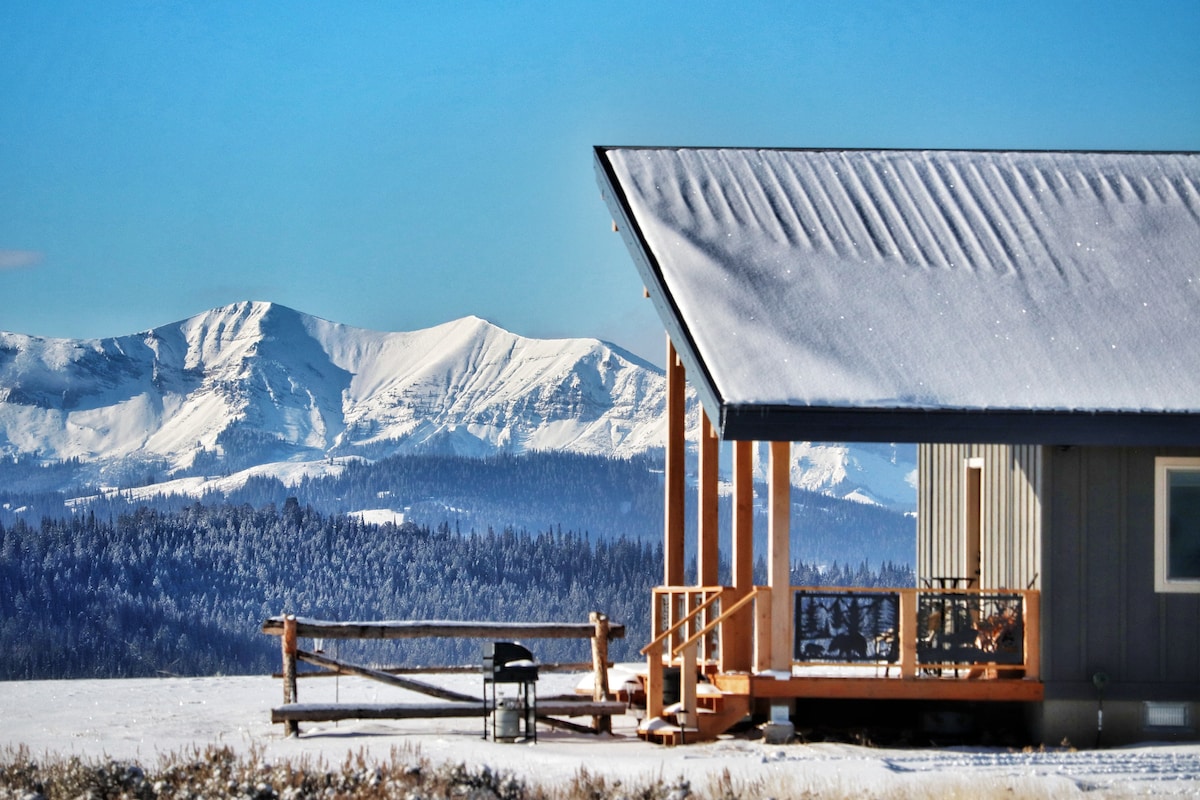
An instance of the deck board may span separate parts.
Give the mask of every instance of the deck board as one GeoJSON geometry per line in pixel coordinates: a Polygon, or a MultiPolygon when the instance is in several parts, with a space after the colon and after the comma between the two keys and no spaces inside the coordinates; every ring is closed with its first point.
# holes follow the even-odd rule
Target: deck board
{"type": "Polygon", "coordinates": [[[816,698],[829,699],[944,700],[1013,702],[1035,702],[1044,699],[1044,686],[1040,681],[1021,679],[978,679],[926,677],[911,679],[884,677],[838,677],[814,676],[779,679],[767,676],[755,676],[743,674],[717,674],[710,678],[722,691],[766,699],[816,698]]]}

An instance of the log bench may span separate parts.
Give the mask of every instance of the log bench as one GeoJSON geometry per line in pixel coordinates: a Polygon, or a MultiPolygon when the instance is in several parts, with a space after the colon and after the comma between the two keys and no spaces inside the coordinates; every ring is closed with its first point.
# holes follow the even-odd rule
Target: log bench
{"type": "MultiPolygon", "coordinates": [[[[472,718],[486,717],[491,711],[484,703],[447,703],[432,703],[347,704],[293,703],[271,709],[271,723],[340,721],[358,719],[472,718]]],[[[626,704],[618,701],[563,700],[539,701],[536,707],[540,721],[555,723],[549,717],[608,716],[625,713],[626,704]]]]}

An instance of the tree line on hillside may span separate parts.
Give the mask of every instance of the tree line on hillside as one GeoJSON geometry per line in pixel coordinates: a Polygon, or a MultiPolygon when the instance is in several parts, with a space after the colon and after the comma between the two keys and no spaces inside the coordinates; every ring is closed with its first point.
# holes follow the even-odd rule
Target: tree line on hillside
{"type": "MultiPolygon", "coordinates": [[[[171,512],[142,507],[110,518],[91,512],[28,524],[23,518],[0,526],[0,679],[25,679],[267,673],[279,668],[278,640],[258,632],[265,617],[286,613],[337,620],[446,619],[583,622],[595,609],[626,625],[627,638],[613,642],[612,657],[632,661],[648,638],[650,593],[662,576],[662,546],[627,538],[600,539],[554,526],[535,532],[511,529],[459,533],[444,522],[435,528],[413,524],[367,524],[351,516],[322,513],[292,497],[279,504],[193,504],[171,512]]],[[[426,665],[479,663],[479,642],[420,638],[396,642],[334,642],[341,657],[381,664],[426,665]]],[[[819,568],[797,564],[791,580],[796,584],[913,585],[911,569],[895,565],[819,568]]],[[[590,652],[582,641],[537,641],[533,649],[541,661],[587,661],[590,652]]]]}
{"type": "MultiPolygon", "coordinates": [[[[597,540],[622,538],[656,542],[661,538],[663,499],[661,464],[649,457],[618,459],[567,453],[536,453],[479,458],[429,455],[394,456],[371,463],[361,459],[338,459],[330,474],[302,479],[297,485],[286,485],[275,477],[252,477],[236,490],[200,497],[202,504],[248,504],[257,508],[295,496],[327,515],[385,507],[403,513],[404,519],[435,529],[446,522],[455,531],[540,530],[559,525],[597,540]]],[[[913,563],[915,556],[915,523],[911,517],[889,510],[793,488],[793,558],[817,564],[879,562],[913,563]]],[[[73,502],[69,510],[64,494],[37,490],[38,483],[29,478],[4,482],[6,471],[0,467],[0,525],[92,510],[97,516],[117,518],[143,505],[162,511],[178,511],[196,502],[195,496],[169,495],[136,498],[127,490],[73,502]]],[[[755,520],[759,548],[765,546],[766,512],[760,507],[755,520]]],[[[728,496],[721,499],[722,530],[729,530],[731,506],[728,496]]],[[[696,514],[685,515],[688,540],[694,540],[696,514]]],[[[35,475],[53,470],[26,464],[35,475]]],[[[694,488],[687,507],[695,508],[694,488]]],[[[759,497],[766,496],[766,486],[759,486],[759,497]]]]}

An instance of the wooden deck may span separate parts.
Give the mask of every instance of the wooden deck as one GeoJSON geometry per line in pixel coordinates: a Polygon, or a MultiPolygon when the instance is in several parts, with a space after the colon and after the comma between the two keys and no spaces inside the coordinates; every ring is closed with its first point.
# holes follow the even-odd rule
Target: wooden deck
{"type": "MultiPolygon", "coordinates": [[[[641,651],[648,656],[646,680],[646,737],[673,743],[656,732],[680,725],[666,688],[668,669],[677,683],[678,707],[689,721],[703,707],[696,683],[703,675],[730,705],[735,697],[749,702],[803,699],[990,702],[1040,702],[1045,696],[1040,678],[1040,594],[1030,590],[982,590],[935,588],[788,587],[783,593],[763,585],[744,592],[721,586],[656,587],[652,604],[652,641],[641,651]],[[778,636],[773,619],[775,605],[781,606],[788,636],[778,636]],[[786,653],[771,652],[780,641],[788,643],[786,653]],[[772,602],[771,594],[784,594],[785,603],[772,602]]],[[[721,731],[700,727],[699,738],[710,738],[721,731]]]]}

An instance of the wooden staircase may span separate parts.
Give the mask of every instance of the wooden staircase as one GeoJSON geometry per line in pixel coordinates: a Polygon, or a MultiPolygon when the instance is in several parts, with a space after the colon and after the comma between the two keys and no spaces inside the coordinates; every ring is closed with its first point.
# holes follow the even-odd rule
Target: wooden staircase
{"type": "Polygon", "coordinates": [[[668,745],[675,745],[713,740],[746,717],[750,709],[750,699],[748,695],[726,693],[709,683],[702,683],[697,687],[696,710],[690,714],[679,702],[664,708],[662,716],[645,720],[638,727],[638,736],[647,741],[668,745]]]}

